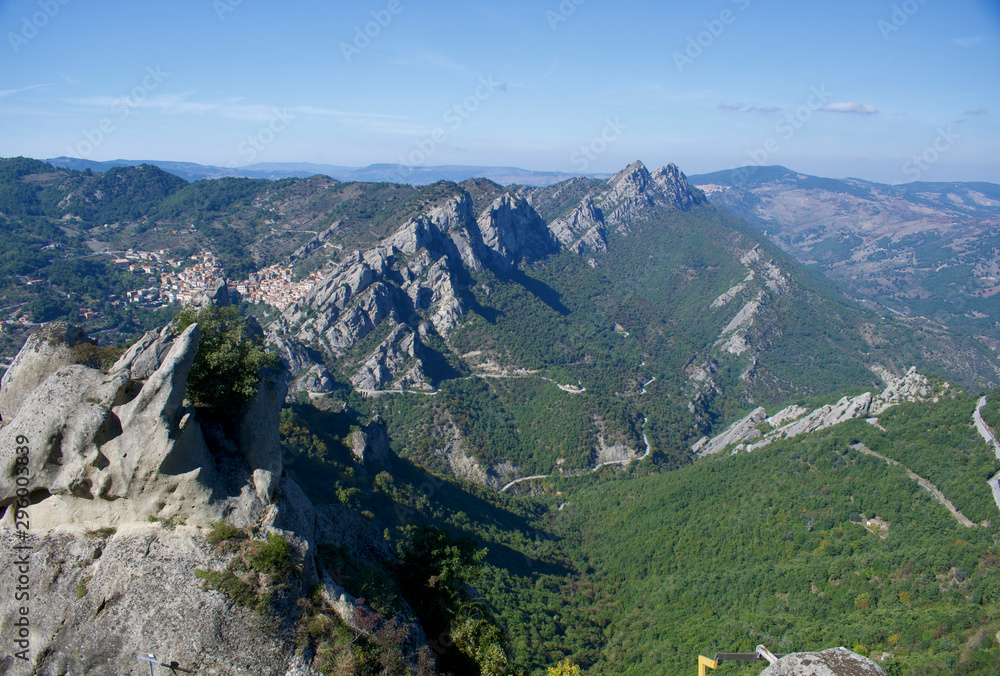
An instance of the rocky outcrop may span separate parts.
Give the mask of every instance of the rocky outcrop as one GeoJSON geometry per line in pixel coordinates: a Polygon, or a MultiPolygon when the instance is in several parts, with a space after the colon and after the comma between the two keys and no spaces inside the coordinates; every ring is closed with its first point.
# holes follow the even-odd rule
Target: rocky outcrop
{"type": "Polygon", "coordinates": [[[91,342],[78,327],[70,326],[63,322],[54,322],[46,325],[30,336],[0,381],[0,421],[9,422],[16,415],[21,405],[34,389],[59,368],[73,363],[73,348],[80,343],[91,342]]]}
{"type": "Polygon", "coordinates": [[[667,204],[677,209],[686,210],[697,204],[701,204],[706,202],[705,194],[700,190],[689,185],[686,175],[681,172],[677,166],[671,163],[654,171],[651,175],[651,179],[659,188],[667,204]]]}
{"type": "Polygon", "coordinates": [[[873,398],[871,393],[867,392],[852,398],[844,397],[832,405],[826,405],[816,409],[807,415],[793,422],[788,423],[774,431],[772,436],[776,438],[792,438],[799,435],[809,433],[859,417],[867,417],[873,398]]]}
{"type": "Polygon", "coordinates": [[[355,431],[350,438],[352,452],[357,460],[363,464],[376,463],[386,464],[389,460],[389,439],[386,427],[380,417],[376,415],[362,430],[355,431]]]}
{"type": "Polygon", "coordinates": [[[629,225],[632,221],[643,220],[652,216],[656,203],[654,193],[651,189],[652,181],[650,174],[642,162],[636,161],[609,179],[610,190],[600,197],[601,205],[607,214],[607,221],[616,226],[621,231],[627,231],[629,225]]]}
{"type": "Polygon", "coordinates": [[[857,418],[865,418],[874,424],[878,423],[878,418],[868,418],[903,402],[936,401],[951,388],[947,382],[943,384],[940,391],[934,391],[926,377],[918,373],[914,366],[902,377],[890,380],[885,389],[877,395],[868,392],[852,397],[843,397],[835,403],[822,406],[811,411],[799,405],[791,405],[765,418],[764,408],[757,409],[747,417],[734,423],[722,433],[710,439],[705,437],[692,447],[692,452],[702,456],[712,454],[738,443],[733,453],[743,450],[751,451],[762,448],[779,439],[787,439],[813,432],[857,418]],[[763,434],[756,426],[765,420],[772,429],[763,434]]]}
{"type": "Polygon", "coordinates": [[[393,383],[400,389],[430,389],[424,378],[423,365],[419,358],[421,347],[416,335],[405,325],[397,325],[388,336],[365,361],[355,375],[351,377],[351,382],[357,389],[370,392],[383,389],[393,383]]]}
{"type": "MultiPolygon", "coordinates": [[[[278,414],[287,390],[283,373],[265,373],[256,395],[242,411],[234,411],[235,440],[211,436],[211,443],[236,453],[234,458],[211,451],[196,411],[185,401],[187,379],[197,351],[201,329],[194,323],[178,336],[168,329],[147,334],[106,373],[81,365],[61,366],[28,394],[15,415],[0,431],[0,472],[8,479],[0,482],[0,506],[5,507],[17,500],[19,487],[32,495],[29,511],[32,527],[47,528],[70,525],[89,528],[108,527],[155,518],[181,520],[189,524],[204,525],[228,517],[239,523],[253,524],[270,501],[282,470],[277,436],[278,414]],[[18,486],[13,479],[19,461],[16,446],[27,447],[26,482],[18,486]]],[[[10,373],[15,382],[26,381],[19,369],[35,369],[32,359],[24,359],[10,373]]],[[[7,510],[0,525],[11,527],[14,510],[7,510]]],[[[29,344],[23,350],[34,351],[29,344]]]]}
{"type": "Polygon", "coordinates": [[[873,404],[871,413],[876,416],[887,409],[902,402],[930,400],[937,401],[936,395],[933,391],[927,378],[917,372],[915,366],[909,369],[902,377],[890,380],[886,387],[873,404]]]}
{"type": "Polygon", "coordinates": [[[502,269],[513,267],[522,260],[538,258],[554,251],[556,247],[543,220],[524,198],[504,193],[487,208],[478,219],[476,224],[484,246],[492,254],[491,258],[494,265],[502,269]]]}
{"type": "Polygon", "coordinates": [[[839,647],[821,651],[793,653],[786,655],[760,672],[761,676],[884,676],[883,670],[874,662],[843,647],[839,647]]]}
{"type": "Polygon", "coordinates": [[[710,455],[718,452],[730,445],[751,437],[756,433],[758,437],[760,433],[755,429],[766,419],[766,410],[762,407],[758,407],[742,419],[734,423],[723,433],[711,439],[703,438],[696,446],[695,452],[702,456],[710,455]]]}
{"type": "Polygon", "coordinates": [[[705,202],[704,194],[699,190],[690,186],[685,175],[672,163],[651,173],[641,162],[636,161],[609,179],[610,189],[598,198],[608,223],[614,225],[620,232],[627,232],[631,223],[650,218],[658,207],[686,210],[697,204],[705,202]]]}
{"type": "MultiPolygon", "coordinates": [[[[238,607],[220,592],[204,590],[195,569],[224,569],[226,561],[209,547],[197,528],[179,525],[173,530],[149,523],[120,526],[113,535],[95,538],[58,530],[34,532],[23,542],[0,531],[0,556],[11,562],[26,550],[14,551],[15,543],[31,546],[28,555],[32,592],[30,601],[31,642],[24,661],[16,659],[7,673],[46,676],[112,676],[147,673],[148,663],[137,661],[136,655],[153,654],[161,661],[195,673],[285,675],[296,661],[290,626],[268,631],[254,609],[238,607]]],[[[7,651],[14,647],[10,635],[16,604],[6,603],[0,606],[0,633],[7,651]]],[[[13,577],[5,574],[0,581],[0,593],[13,600],[13,577]]]]}
{"type": "MultiPolygon", "coordinates": [[[[285,397],[284,373],[265,373],[254,398],[226,424],[203,422],[184,396],[200,338],[200,327],[194,323],[178,334],[169,329],[147,334],[106,373],[80,364],[60,365],[25,396],[13,417],[0,431],[0,557],[27,556],[31,582],[30,643],[24,673],[67,675],[134,673],[137,654],[155,653],[160,660],[200,673],[314,674],[307,656],[295,654],[293,621],[266,627],[254,611],[235,605],[230,597],[204,587],[194,570],[225,570],[228,556],[207,544],[202,528],[223,519],[262,538],[278,533],[290,544],[298,575],[293,586],[308,587],[317,582],[315,510],[300,488],[283,474],[278,444],[279,411],[285,397]]],[[[9,375],[14,383],[25,383],[52,359],[29,344],[9,375]]],[[[9,646],[18,607],[0,603],[0,639],[9,646]]],[[[14,576],[0,576],[0,594],[14,599],[14,576]]],[[[296,614],[294,589],[284,602],[290,605],[278,615],[290,618],[296,614]]],[[[86,337],[63,325],[39,333],[86,337]]]]}
{"type": "MultiPolygon", "coordinates": [[[[4,477],[13,478],[16,460],[14,439],[27,439],[28,490],[37,497],[29,510],[33,527],[50,528],[71,523],[95,527],[155,517],[184,519],[204,523],[223,517],[224,504],[211,501],[216,471],[192,409],[182,406],[186,381],[197,347],[199,328],[194,324],[178,337],[160,365],[141,385],[119,370],[108,375],[81,365],[63,366],[32,391],[13,420],[0,431],[0,463],[4,477]]],[[[0,482],[0,505],[11,504],[17,497],[15,482],[11,479],[0,482]]],[[[11,526],[12,513],[3,518],[3,525],[11,526]]]]}
{"type": "Polygon", "coordinates": [[[168,324],[158,331],[149,331],[130,347],[126,351],[111,368],[111,372],[124,375],[133,381],[140,381],[148,379],[163,362],[172,345],[176,335],[172,324],[168,324]]]}
{"type": "Polygon", "coordinates": [[[747,276],[713,301],[709,307],[713,309],[724,307],[734,300],[741,299],[745,302],[722,330],[714,346],[724,352],[738,356],[748,352],[750,360],[755,360],[758,354],[754,344],[754,324],[775,298],[782,297],[789,288],[789,280],[774,262],[763,257],[760,246],[756,246],[741,257],[741,262],[747,270],[747,276]]]}
{"type": "Polygon", "coordinates": [[[576,253],[580,254],[586,251],[603,252],[607,250],[607,236],[604,224],[603,214],[593,201],[592,197],[588,195],[581,202],[568,216],[551,221],[548,225],[550,232],[563,246],[576,253]]]}
{"type": "Polygon", "coordinates": [[[202,293],[191,300],[190,305],[196,308],[211,306],[221,307],[230,305],[231,301],[226,280],[222,279],[218,279],[202,293]]]}

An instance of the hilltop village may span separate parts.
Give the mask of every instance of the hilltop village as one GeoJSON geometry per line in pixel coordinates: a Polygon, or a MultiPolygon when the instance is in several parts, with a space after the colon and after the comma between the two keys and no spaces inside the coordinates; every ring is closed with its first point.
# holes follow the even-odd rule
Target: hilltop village
{"type": "MultiPolygon", "coordinates": [[[[150,287],[127,292],[125,302],[151,307],[163,306],[171,302],[187,303],[225,278],[225,273],[219,258],[207,250],[191,255],[187,261],[171,258],[168,249],[152,252],[128,250],[123,257],[113,260],[116,266],[136,274],[149,275],[150,287]]],[[[292,268],[276,264],[250,274],[246,280],[227,281],[228,291],[239,293],[242,298],[251,303],[263,303],[280,310],[305,296],[324,274],[317,270],[304,279],[296,281],[292,268]]]]}

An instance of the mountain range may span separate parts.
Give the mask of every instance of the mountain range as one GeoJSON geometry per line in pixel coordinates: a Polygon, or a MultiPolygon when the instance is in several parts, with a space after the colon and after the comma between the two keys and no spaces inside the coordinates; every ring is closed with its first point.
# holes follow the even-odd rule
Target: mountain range
{"type": "Polygon", "coordinates": [[[804,175],[778,166],[723,171],[691,178],[706,189],[712,200],[764,231],[770,238],[799,261],[815,267],[865,300],[873,301],[904,315],[924,315],[954,330],[986,337],[991,346],[998,346],[1000,274],[996,261],[1000,234],[1000,186],[990,183],[912,183],[893,186],[855,179],[830,179],[804,175]]]}
{"type": "MultiPolygon", "coordinates": [[[[803,176],[780,168],[688,178],[673,164],[653,170],[636,161],[608,178],[574,177],[547,185],[503,184],[482,177],[429,184],[345,182],[323,175],[273,180],[227,177],[190,183],[151,164],[81,171],[17,157],[0,162],[0,291],[5,309],[43,321],[81,317],[91,338],[56,321],[22,347],[31,322],[5,322],[4,348],[17,356],[0,387],[1,435],[26,435],[34,419],[49,432],[34,461],[31,515],[41,527],[89,529],[113,563],[137,555],[148,572],[160,564],[184,593],[174,602],[160,583],[148,585],[176,617],[208,603],[220,619],[194,625],[183,659],[218,670],[247,650],[246,667],[268,673],[417,673],[432,652],[442,668],[463,673],[541,673],[566,657],[595,673],[685,673],[697,653],[764,643],[783,649],[844,645],[912,673],[972,673],[1000,663],[996,642],[996,520],[989,485],[1000,464],[972,424],[977,392],[993,389],[1000,376],[991,330],[976,325],[988,304],[947,312],[958,297],[989,301],[971,282],[941,292],[949,266],[965,270],[989,231],[994,190],[987,183],[900,188],[803,176]],[[230,279],[246,279],[273,264],[319,281],[286,307],[242,304],[217,286],[199,304],[231,303],[252,316],[245,328],[280,357],[281,369],[266,372],[250,400],[219,412],[200,404],[187,376],[216,317],[184,329],[167,325],[177,308],[114,304],[157,272],[121,270],[113,259],[131,249],[182,262],[204,250],[216,254],[230,279]],[[869,264],[925,285],[927,306],[907,305],[871,280],[869,264]],[[260,648],[222,648],[218,636],[254,646],[250,606],[275,623],[260,648]],[[475,595],[445,571],[471,571],[480,563],[475,595]],[[902,248],[888,263],[871,252],[887,237],[902,248]],[[113,365],[97,358],[119,341],[126,350],[113,365]],[[446,566],[418,581],[411,571],[446,566]],[[394,663],[393,643],[409,646],[394,663]]],[[[143,585],[101,566],[80,533],[45,536],[44,548],[75,553],[42,569],[72,623],[52,631],[40,663],[53,674],[74,644],[96,665],[108,635],[139,613],[143,585]],[[102,615],[92,630],[80,618],[102,615]]],[[[106,649],[119,670],[140,646],[130,636],[106,649]]],[[[154,633],[163,642],[189,634],[167,626],[154,633]]],[[[3,483],[5,517],[17,491],[3,483]]],[[[985,424],[1000,423],[992,393],[985,424]]]]}
{"type": "Polygon", "coordinates": [[[388,182],[424,185],[443,180],[460,181],[472,178],[486,178],[504,185],[515,184],[545,186],[575,177],[565,172],[535,171],[509,167],[453,165],[424,166],[384,163],[360,167],[307,163],[257,163],[235,167],[222,167],[185,162],[147,160],[143,161],[125,160],[97,161],[62,156],[45,160],[52,166],[83,171],[87,169],[102,172],[115,167],[126,167],[150,164],[189,181],[235,177],[255,178],[275,180],[286,178],[304,178],[323,174],[341,181],[388,182]]]}

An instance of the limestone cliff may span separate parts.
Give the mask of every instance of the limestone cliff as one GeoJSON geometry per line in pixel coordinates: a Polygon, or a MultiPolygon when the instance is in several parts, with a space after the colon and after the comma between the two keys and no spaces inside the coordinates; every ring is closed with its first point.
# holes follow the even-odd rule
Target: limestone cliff
{"type": "Polygon", "coordinates": [[[356,368],[346,376],[356,388],[368,391],[387,389],[428,389],[421,337],[430,333],[445,338],[458,326],[469,306],[464,280],[470,271],[489,269],[508,272],[522,261],[554,252],[558,245],[540,216],[523,197],[506,193],[497,197],[476,216],[470,196],[464,190],[421,215],[410,219],[371,250],[349,254],[300,302],[289,307],[269,329],[297,378],[292,388],[310,391],[323,391],[326,371],[310,371],[316,359],[340,359],[379,328],[384,339],[366,355],[355,355],[356,368]]]}

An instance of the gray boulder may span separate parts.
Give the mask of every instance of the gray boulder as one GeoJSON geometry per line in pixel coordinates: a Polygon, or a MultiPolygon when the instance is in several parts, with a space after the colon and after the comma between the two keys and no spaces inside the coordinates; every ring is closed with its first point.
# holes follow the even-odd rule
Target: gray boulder
{"type": "MultiPolygon", "coordinates": [[[[197,528],[179,525],[174,531],[155,523],[125,525],[111,536],[93,538],[62,531],[33,532],[27,541],[19,541],[8,531],[0,531],[0,556],[11,562],[25,551],[13,547],[27,544],[32,591],[30,610],[31,635],[27,662],[17,660],[11,673],[44,676],[111,676],[146,673],[148,663],[138,661],[135,656],[153,653],[159,660],[199,674],[261,674],[283,676],[294,659],[293,628],[279,624],[271,628],[253,609],[240,607],[224,594],[204,588],[195,570],[222,570],[228,562],[207,544],[197,528]]],[[[17,611],[14,603],[0,604],[0,636],[7,651],[12,646],[12,628],[17,611]]],[[[0,591],[7,599],[14,599],[14,576],[0,576],[0,591]]]]}
{"type": "Polygon", "coordinates": [[[843,647],[839,647],[816,652],[806,652],[787,654],[761,672],[761,676],[884,676],[883,670],[874,662],[843,647]]]}

